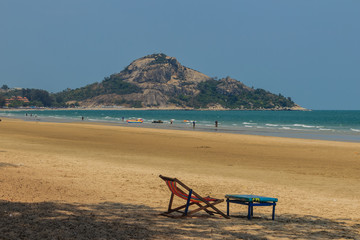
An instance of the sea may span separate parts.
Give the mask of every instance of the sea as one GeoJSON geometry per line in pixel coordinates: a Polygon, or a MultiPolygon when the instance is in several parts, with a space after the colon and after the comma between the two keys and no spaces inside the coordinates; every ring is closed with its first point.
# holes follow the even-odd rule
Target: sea
{"type": "Polygon", "coordinates": [[[296,111],[210,111],[184,110],[85,110],[81,109],[65,110],[25,110],[0,110],[0,117],[18,118],[27,121],[62,122],[94,122],[120,126],[143,127],[196,131],[217,132],[284,137],[297,138],[356,142],[360,142],[360,111],[330,110],[296,111]],[[143,123],[126,123],[130,119],[143,119],[143,123]],[[215,120],[218,124],[216,128],[215,124],[215,120]],[[156,123],[160,120],[163,123],[156,123]]]}

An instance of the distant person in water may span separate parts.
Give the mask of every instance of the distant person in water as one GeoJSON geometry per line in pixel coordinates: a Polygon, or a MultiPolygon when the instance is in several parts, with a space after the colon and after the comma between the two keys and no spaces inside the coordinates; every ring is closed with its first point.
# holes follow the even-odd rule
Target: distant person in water
{"type": "Polygon", "coordinates": [[[170,120],[170,124],[173,124],[173,120],[170,120]]]}
{"type": "Polygon", "coordinates": [[[124,117],[122,117],[122,121],[124,121],[124,117]]]}
{"type": "Polygon", "coordinates": [[[218,127],[218,121],[215,121],[215,127],[218,127]]]}
{"type": "Polygon", "coordinates": [[[193,122],[193,128],[195,128],[195,124],[196,124],[194,120],[193,122]]]}
{"type": "Polygon", "coordinates": [[[83,122],[84,118],[82,115],[82,120],[83,122]]]}

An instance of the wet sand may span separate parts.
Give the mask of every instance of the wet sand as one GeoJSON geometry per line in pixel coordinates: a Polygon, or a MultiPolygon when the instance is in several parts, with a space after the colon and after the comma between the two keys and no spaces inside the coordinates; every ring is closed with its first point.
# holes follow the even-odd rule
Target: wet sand
{"type": "MultiPolygon", "coordinates": [[[[360,239],[360,143],[354,143],[218,133],[110,126],[83,122],[75,123],[56,123],[32,122],[3,118],[0,124],[0,232],[4,239],[34,239],[38,238],[63,239],[187,239],[205,238],[224,239],[244,238],[249,239],[292,239],[296,238],[309,239],[360,239]],[[276,221],[271,221],[271,207],[255,207],[254,220],[246,220],[246,208],[242,206],[232,206],[231,213],[235,216],[228,220],[217,216],[210,217],[204,212],[191,219],[171,219],[157,215],[167,209],[170,193],[158,174],[178,178],[202,195],[223,198],[225,194],[253,194],[279,198],[279,202],[276,208],[276,221]]],[[[218,207],[225,212],[227,204],[223,203],[218,207]]],[[[174,204],[183,203],[177,199],[174,204]]]]}

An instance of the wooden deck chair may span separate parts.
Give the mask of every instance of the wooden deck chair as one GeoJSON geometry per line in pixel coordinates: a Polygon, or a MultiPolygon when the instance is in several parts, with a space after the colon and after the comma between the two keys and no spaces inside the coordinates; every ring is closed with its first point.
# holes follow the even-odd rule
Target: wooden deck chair
{"type": "Polygon", "coordinates": [[[231,218],[225,214],[213,205],[219,204],[225,200],[208,197],[202,197],[195,192],[176,178],[171,178],[160,175],[159,177],[165,181],[171,192],[170,203],[169,201],[168,211],[161,214],[162,215],[170,217],[185,217],[190,216],[199,211],[203,210],[207,213],[211,215],[218,214],[225,218],[231,218]],[[172,209],[172,206],[174,195],[186,200],[186,204],[172,209]],[[197,208],[196,209],[189,211],[189,207],[196,204],[197,208]],[[179,216],[172,215],[174,212],[179,212],[183,214],[179,216]],[[178,185],[180,185],[184,190],[180,189],[178,185]],[[184,189],[185,190],[189,193],[185,193],[184,189]],[[179,211],[184,209],[184,211],[179,211]]]}

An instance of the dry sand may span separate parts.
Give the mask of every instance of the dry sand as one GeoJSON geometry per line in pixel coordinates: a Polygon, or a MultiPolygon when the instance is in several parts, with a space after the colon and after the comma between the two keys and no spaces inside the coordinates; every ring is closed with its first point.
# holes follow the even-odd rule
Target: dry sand
{"type": "MultiPolygon", "coordinates": [[[[360,144],[341,142],[239,135],[232,134],[122,127],[83,123],[59,123],[27,122],[11,119],[3,119],[0,123],[0,239],[208,239],[360,239],[360,144]],[[199,212],[196,217],[185,219],[173,219],[157,215],[167,209],[170,193],[158,174],[178,178],[202,195],[224,198],[224,194],[255,194],[279,198],[276,210],[276,221],[271,221],[271,207],[259,207],[254,209],[254,220],[246,220],[246,206],[231,206],[231,213],[235,216],[229,220],[199,212]]],[[[225,202],[218,205],[221,210],[226,211],[225,202]]],[[[175,204],[184,203],[176,199],[175,204]]]]}

